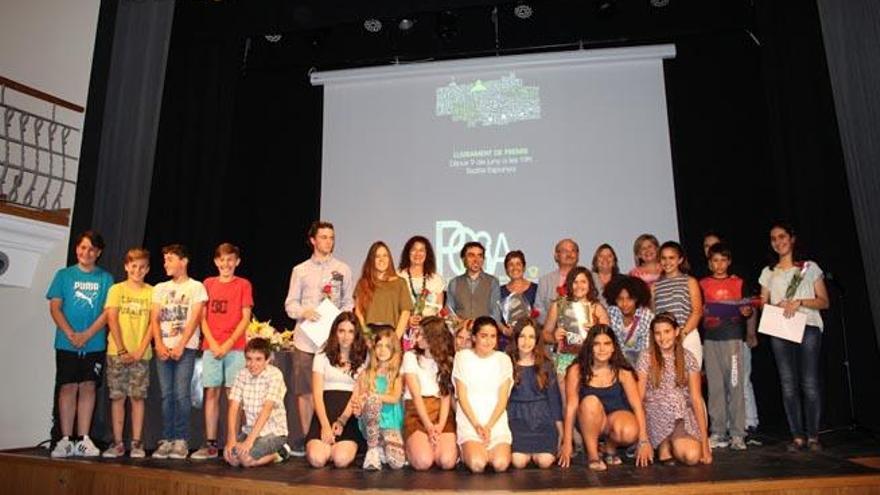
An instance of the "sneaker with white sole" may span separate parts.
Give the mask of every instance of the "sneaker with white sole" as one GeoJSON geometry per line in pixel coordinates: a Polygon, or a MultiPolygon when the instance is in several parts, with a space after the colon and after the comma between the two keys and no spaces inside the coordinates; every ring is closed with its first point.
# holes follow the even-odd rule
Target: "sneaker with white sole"
{"type": "Polygon", "coordinates": [[[296,445],[291,448],[290,456],[295,457],[305,457],[306,453],[305,451],[305,447],[300,445],[296,445]]]}
{"type": "Polygon", "coordinates": [[[363,469],[368,470],[382,470],[382,464],[380,458],[379,447],[369,448],[366,454],[363,465],[363,469]]]}
{"type": "Polygon", "coordinates": [[[219,451],[218,446],[214,443],[206,443],[199,449],[192,454],[190,458],[194,460],[201,460],[214,459],[219,456],[219,451]]]}
{"type": "Polygon", "coordinates": [[[73,456],[74,443],[70,441],[68,437],[64,437],[58,441],[53,449],[50,454],[50,457],[55,458],[65,458],[73,456]]]}
{"type": "Polygon", "coordinates": [[[159,440],[157,449],[152,453],[152,458],[157,459],[167,459],[172,450],[173,446],[172,441],[163,439],[164,440],[159,440]]]}
{"type": "Polygon", "coordinates": [[[125,454],[125,448],[123,442],[113,442],[101,455],[104,458],[114,458],[123,457],[125,454]]]}
{"type": "Polygon", "coordinates": [[[186,459],[189,454],[187,441],[180,439],[174,441],[171,451],[168,455],[169,458],[174,459],[186,459]]]}
{"type": "Polygon", "coordinates": [[[81,457],[96,457],[101,455],[101,451],[95,446],[91,439],[87,436],[83,436],[81,440],[77,441],[74,447],[74,455],[81,457]]]}
{"type": "Polygon", "coordinates": [[[716,449],[725,448],[729,446],[729,441],[725,436],[718,434],[712,434],[709,439],[709,445],[711,449],[716,449]]]}
{"type": "Polygon", "coordinates": [[[747,447],[744,438],[739,436],[732,436],[730,440],[729,449],[737,451],[742,451],[747,450],[747,447]]]}
{"type": "Polygon", "coordinates": [[[129,454],[131,458],[145,458],[146,454],[142,441],[138,440],[132,440],[130,447],[130,454],[129,454]]]}

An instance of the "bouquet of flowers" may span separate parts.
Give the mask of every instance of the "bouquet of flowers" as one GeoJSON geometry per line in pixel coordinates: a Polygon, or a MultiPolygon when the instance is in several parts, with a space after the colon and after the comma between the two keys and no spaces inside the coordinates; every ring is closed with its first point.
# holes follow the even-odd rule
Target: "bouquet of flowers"
{"type": "Polygon", "coordinates": [[[273,351],[290,350],[293,345],[293,333],[290,329],[279,332],[271,325],[271,321],[262,322],[253,317],[251,321],[246,328],[246,339],[250,340],[254,338],[263,338],[268,340],[273,351]]]}
{"type": "Polygon", "coordinates": [[[423,288],[419,294],[415,302],[413,310],[413,315],[418,316],[422,316],[426,307],[427,299],[431,292],[427,288],[423,288]]]}

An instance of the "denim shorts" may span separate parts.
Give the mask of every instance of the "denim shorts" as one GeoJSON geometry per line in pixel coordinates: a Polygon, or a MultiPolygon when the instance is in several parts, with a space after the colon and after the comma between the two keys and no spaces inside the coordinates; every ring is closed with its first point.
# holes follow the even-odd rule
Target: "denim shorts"
{"type": "MultiPolygon", "coordinates": [[[[287,441],[287,437],[275,435],[268,435],[266,436],[258,437],[255,441],[250,451],[250,456],[254,459],[259,459],[267,455],[277,452],[287,441]]],[[[241,432],[238,437],[238,442],[243,442],[247,437],[247,435],[241,432]]]]}
{"type": "Polygon", "coordinates": [[[224,356],[220,359],[215,359],[213,353],[209,350],[205,350],[202,357],[202,383],[204,387],[211,388],[223,386],[228,387],[232,387],[238,374],[245,364],[244,352],[240,350],[231,350],[224,356]]]}

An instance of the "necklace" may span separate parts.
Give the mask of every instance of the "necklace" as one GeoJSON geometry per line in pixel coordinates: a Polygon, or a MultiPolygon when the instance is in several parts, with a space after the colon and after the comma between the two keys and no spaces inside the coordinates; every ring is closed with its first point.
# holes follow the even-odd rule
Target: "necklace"
{"type": "Polygon", "coordinates": [[[418,300],[419,296],[425,288],[426,284],[426,277],[423,273],[422,280],[422,287],[416,292],[413,282],[413,278],[409,268],[406,269],[407,275],[408,283],[413,299],[414,300],[418,300]]]}

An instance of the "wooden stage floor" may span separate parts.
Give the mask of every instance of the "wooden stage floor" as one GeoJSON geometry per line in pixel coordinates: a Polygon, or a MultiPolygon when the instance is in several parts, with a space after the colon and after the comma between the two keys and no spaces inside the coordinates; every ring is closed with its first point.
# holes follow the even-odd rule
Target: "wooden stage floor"
{"type": "Polygon", "coordinates": [[[767,443],[744,452],[716,451],[713,465],[696,467],[670,466],[635,467],[630,460],[603,473],[592,473],[584,467],[583,456],[576,458],[577,465],[567,470],[553,469],[542,471],[537,469],[472,475],[461,468],[451,472],[434,471],[418,473],[411,470],[366,472],[358,468],[342,469],[312,469],[301,459],[293,459],[283,464],[249,470],[231,468],[219,461],[121,460],[50,459],[46,450],[35,448],[0,451],[0,494],[42,493],[135,495],[140,494],[256,494],[309,493],[314,494],[410,492],[418,493],[455,492],[502,492],[587,493],[675,495],[726,493],[767,494],[880,494],[880,447],[873,440],[854,449],[846,445],[832,445],[823,454],[787,453],[782,443],[767,439],[767,443]]]}

